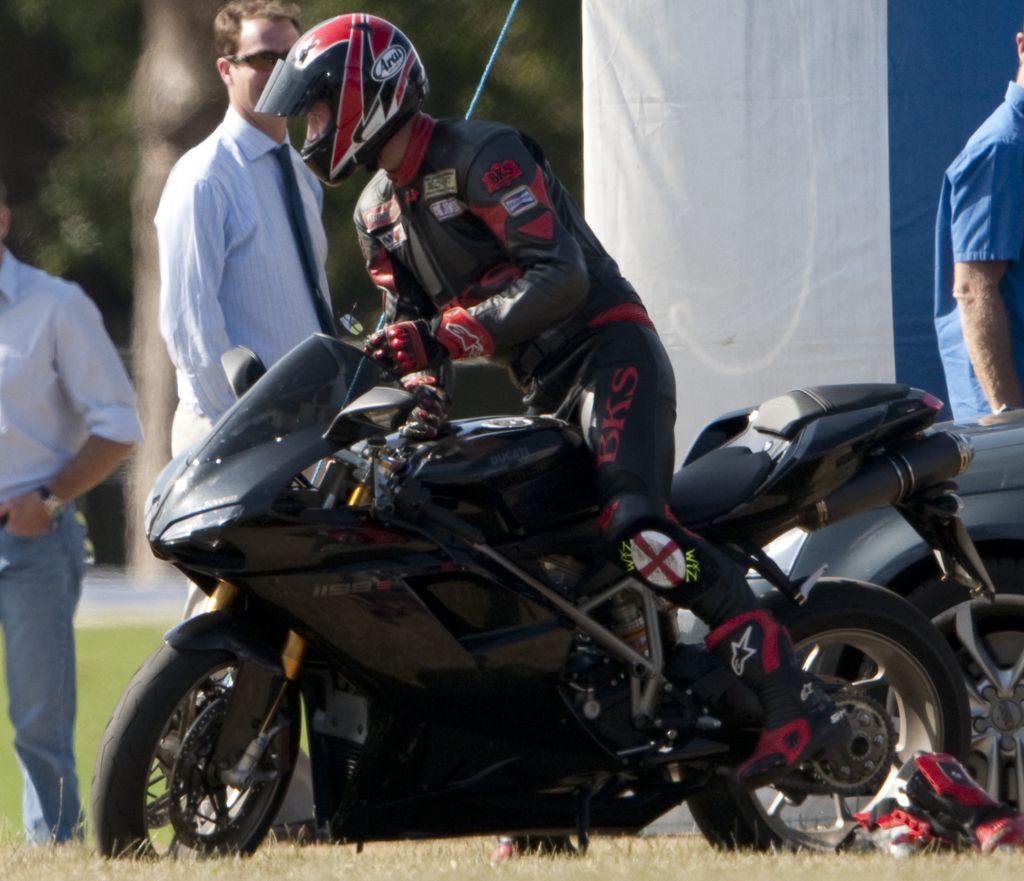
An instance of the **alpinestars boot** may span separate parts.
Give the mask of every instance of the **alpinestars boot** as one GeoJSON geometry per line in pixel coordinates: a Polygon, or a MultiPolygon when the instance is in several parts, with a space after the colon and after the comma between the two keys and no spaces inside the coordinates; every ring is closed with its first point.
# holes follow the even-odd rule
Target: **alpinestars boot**
{"type": "Polygon", "coordinates": [[[824,748],[841,742],[848,730],[848,725],[817,679],[798,666],[788,633],[766,610],[756,609],[736,616],[716,627],[706,638],[706,646],[758,695],[764,712],[763,729],[752,755],[735,769],[735,781],[748,789],[763,786],[784,776],[802,762],[813,757],[824,748]]]}
{"type": "Polygon", "coordinates": [[[625,544],[624,555],[642,580],[672,602],[690,609],[713,629],[706,638],[706,646],[756,693],[764,712],[763,730],[752,755],[735,770],[736,783],[749,788],[759,787],[788,774],[797,765],[847,736],[850,728],[816,678],[798,667],[787,631],[765,610],[760,608],[739,566],[717,549],[689,531],[667,524],[638,529],[625,544]]]}

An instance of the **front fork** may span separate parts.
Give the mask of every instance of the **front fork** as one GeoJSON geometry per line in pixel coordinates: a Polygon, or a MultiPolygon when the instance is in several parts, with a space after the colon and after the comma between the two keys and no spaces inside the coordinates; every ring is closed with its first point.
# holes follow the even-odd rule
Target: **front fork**
{"type": "MultiPolygon", "coordinates": [[[[257,771],[258,765],[279,728],[275,721],[288,690],[298,680],[307,643],[301,636],[289,629],[278,657],[281,666],[275,669],[254,659],[240,658],[234,687],[214,755],[214,763],[219,769],[219,777],[225,784],[242,790],[264,776],[257,771]],[[253,707],[268,707],[260,716],[253,716],[253,707]]],[[[213,611],[228,609],[237,598],[239,589],[227,582],[221,582],[212,595],[213,611]]]]}
{"type": "MultiPolygon", "coordinates": [[[[272,740],[280,730],[275,721],[289,688],[299,679],[306,646],[305,640],[289,628],[277,658],[279,665],[266,663],[269,659],[240,657],[236,681],[214,755],[214,760],[221,780],[232,787],[242,789],[261,777],[258,766],[272,740]],[[253,716],[253,708],[267,707],[261,715],[253,716]]],[[[342,488],[342,468],[336,463],[331,463],[322,475],[321,487],[325,495],[324,507],[333,507],[342,488]]],[[[362,480],[352,488],[347,499],[347,505],[352,508],[364,507],[370,504],[374,493],[370,483],[375,469],[368,467],[362,475],[362,480]]],[[[229,610],[239,598],[238,587],[221,580],[211,596],[211,611],[229,610]]]]}

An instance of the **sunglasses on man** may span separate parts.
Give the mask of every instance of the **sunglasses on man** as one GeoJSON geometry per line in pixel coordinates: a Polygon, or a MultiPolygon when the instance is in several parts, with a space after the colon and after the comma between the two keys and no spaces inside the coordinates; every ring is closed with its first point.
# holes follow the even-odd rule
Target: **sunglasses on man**
{"type": "Polygon", "coordinates": [[[287,53],[279,53],[267,50],[245,55],[225,55],[224,58],[233,64],[244,64],[258,71],[269,71],[273,69],[277,61],[283,60],[287,57],[287,53]]]}

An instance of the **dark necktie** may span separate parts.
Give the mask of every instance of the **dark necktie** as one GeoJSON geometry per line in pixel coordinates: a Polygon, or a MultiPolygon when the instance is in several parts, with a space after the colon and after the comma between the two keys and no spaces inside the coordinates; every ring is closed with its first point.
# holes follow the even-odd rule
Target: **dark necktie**
{"type": "Polygon", "coordinates": [[[301,196],[290,153],[290,145],[286,142],[274,150],[282,172],[290,221],[296,241],[320,326],[324,333],[337,335],[330,309],[326,302],[320,287],[314,252],[301,196]]]}

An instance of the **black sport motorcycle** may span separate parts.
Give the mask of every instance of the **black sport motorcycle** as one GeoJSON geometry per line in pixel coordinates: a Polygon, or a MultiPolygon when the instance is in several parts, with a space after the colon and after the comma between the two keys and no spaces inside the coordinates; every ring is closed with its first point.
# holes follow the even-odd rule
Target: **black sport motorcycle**
{"type": "Polygon", "coordinates": [[[762,713],[756,698],[700,645],[679,637],[677,615],[602,550],[589,454],[576,427],[553,416],[505,416],[454,421],[436,441],[409,444],[393,431],[411,411],[411,395],[380,385],[377,368],[354,347],[318,334],[297,347],[254,383],[199,446],[167,466],[151,493],[145,519],[151,546],[212,596],[215,610],[179,624],[136,673],[114,711],[101,743],[92,789],[96,841],[102,854],[250,852],[266,837],[289,781],[305,717],[317,822],[325,840],[351,841],[476,834],[576,835],[584,847],[591,831],[636,832],[684,800],[708,839],[723,846],[839,848],[852,837],[852,814],[886,792],[899,766],[917,749],[963,754],[969,742],[967,699],[955,658],[924,616],[891,592],[849,579],[808,578],[792,583],[759,548],[795,524],[814,527],[877,504],[893,503],[929,541],[951,576],[979,591],[989,589],[986,574],[960,524],[951,478],[966,466],[970,449],[953,433],[928,430],[937,410],[927,394],[898,385],[833,386],[797,391],[719,420],[704,430],[672,487],[676,517],[775,585],[764,601],[789,629],[802,662],[823,680],[851,724],[844,750],[801,766],[774,786],[747,793],[729,787],[727,771],[754,748],[762,713]]]}

